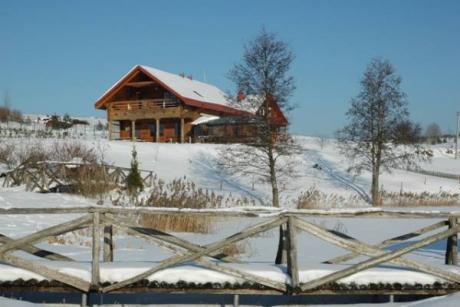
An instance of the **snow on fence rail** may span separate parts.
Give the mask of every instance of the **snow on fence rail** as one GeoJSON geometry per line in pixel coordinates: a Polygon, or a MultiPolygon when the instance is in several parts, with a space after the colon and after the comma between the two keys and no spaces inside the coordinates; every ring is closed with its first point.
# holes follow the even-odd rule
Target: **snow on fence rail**
{"type": "MultiPolygon", "coordinates": [[[[262,293],[294,295],[299,294],[367,294],[371,293],[390,294],[442,294],[460,290],[460,275],[458,271],[402,257],[413,251],[447,238],[445,262],[451,265],[457,265],[457,235],[460,230],[459,215],[439,212],[403,212],[379,210],[271,210],[255,209],[175,210],[160,208],[153,209],[90,207],[72,208],[18,208],[0,209],[0,214],[47,214],[80,213],[85,215],[70,221],[41,230],[15,240],[5,235],[0,235],[0,262],[40,275],[47,280],[35,284],[40,291],[48,287],[55,288],[59,285],[68,291],[72,289],[86,294],[91,292],[104,293],[168,291],[177,292],[228,293],[262,293]],[[209,215],[222,218],[231,216],[264,217],[264,221],[247,227],[227,237],[205,245],[199,245],[160,230],[127,223],[121,218],[129,212],[139,214],[170,215],[209,215]],[[375,245],[368,244],[339,231],[327,229],[303,218],[313,216],[356,218],[408,218],[443,219],[432,224],[384,241],[375,245]],[[236,260],[222,252],[226,247],[274,228],[280,228],[285,238],[282,245],[285,258],[286,273],[282,273],[284,278],[274,278],[273,274],[257,274],[236,264],[236,260]],[[101,263],[104,270],[105,263],[113,262],[115,250],[113,244],[114,228],[126,234],[144,239],[175,254],[132,275],[118,274],[119,279],[107,281],[101,278],[101,263]],[[328,264],[338,264],[364,254],[369,259],[333,270],[325,274],[304,280],[299,276],[304,273],[299,267],[297,257],[298,235],[302,231],[347,250],[347,254],[324,261],[328,264]],[[88,227],[92,234],[90,279],[62,272],[59,267],[64,263],[76,263],[69,257],[36,247],[37,243],[45,239],[88,227]],[[385,284],[380,288],[371,285],[358,287],[342,280],[387,262],[433,276],[444,283],[412,288],[385,284]],[[195,272],[205,269],[222,274],[230,279],[218,285],[212,281],[201,283],[197,288],[186,282],[179,282],[174,285],[150,279],[157,273],[174,269],[193,262],[195,272]],[[40,261],[27,259],[11,254],[17,249],[44,259],[40,261]],[[395,248],[396,244],[424,235],[419,241],[395,248]],[[391,251],[385,250],[389,245],[395,247],[391,251]],[[234,280],[239,280],[238,285],[234,286],[234,280]],[[103,261],[99,261],[101,252],[103,261]]],[[[2,281],[0,287],[18,287],[14,280],[9,284],[2,281]]],[[[393,268],[399,274],[405,269],[393,268]]],[[[34,284],[26,283],[29,290],[34,284]]]]}

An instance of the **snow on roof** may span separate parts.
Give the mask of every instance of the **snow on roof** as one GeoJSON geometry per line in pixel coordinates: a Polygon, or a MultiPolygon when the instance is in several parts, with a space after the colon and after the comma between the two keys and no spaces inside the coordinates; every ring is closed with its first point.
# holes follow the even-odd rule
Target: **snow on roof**
{"type": "Polygon", "coordinates": [[[213,121],[220,118],[220,117],[212,115],[202,113],[199,118],[198,118],[191,123],[191,125],[198,125],[209,122],[209,121],[213,121]]]}
{"type": "Polygon", "coordinates": [[[230,106],[230,101],[226,97],[225,93],[218,88],[212,85],[196,80],[191,79],[187,77],[167,72],[154,68],[143,65],[140,65],[140,67],[158,79],[169,87],[173,89],[180,95],[183,97],[199,101],[204,101],[204,102],[220,104],[230,106]]]}

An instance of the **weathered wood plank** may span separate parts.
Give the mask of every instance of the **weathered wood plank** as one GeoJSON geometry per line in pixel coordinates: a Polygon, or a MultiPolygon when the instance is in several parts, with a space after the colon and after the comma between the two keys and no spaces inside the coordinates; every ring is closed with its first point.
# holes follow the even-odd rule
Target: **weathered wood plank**
{"type": "Polygon", "coordinates": [[[32,261],[23,259],[19,257],[12,255],[8,254],[0,255],[0,260],[8,264],[40,275],[44,277],[49,279],[58,281],[75,288],[87,292],[90,288],[90,283],[84,280],[67,274],[61,273],[56,270],[32,261]]]}
{"type": "Polygon", "coordinates": [[[109,286],[103,288],[102,292],[109,292],[116,289],[122,288],[137,281],[141,280],[159,271],[172,266],[197,259],[201,257],[212,253],[246,238],[268,230],[272,228],[280,225],[286,222],[287,218],[283,217],[277,217],[277,218],[251,226],[231,236],[213,243],[206,245],[204,249],[198,252],[192,252],[168,258],[160,262],[159,265],[133,277],[109,286]]]}
{"type": "MultiPolygon", "coordinates": [[[[197,245],[168,233],[163,232],[155,229],[136,226],[125,223],[114,219],[104,215],[104,219],[124,232],[131,235],[145,239],[151,241],[159,246],[176,253],[181,253],[185,249],[193,252],[197,252],[202,250],[205,248],[203,246],[197,245]]],[[[230,262],[239,262],[239,260],[233,258],[221,253],[215,254],[207,255],[209,256],[223,261],[230,262]]]]}
{"type": "MultiPolygon", "coordinates": [[[[446,253],[445,260],[445,264],[452,265],[457,265],[458,263],[458,253],[457,242],[458,236],[457,238],[457,233],[455,233],[447,239],[446,253]]],[[[449,230],[457,226],[457,222],[458,222],[456,217],[450,217],[448,221],[449,230]]]]}
{"type": "Polygon", "coordinates": [[[450,212],[409,212],[387,211],[355,211],[347,212],[331,210],[282,210],[278,211],[272,210],[235,210],[233,211],[225,209],[184,209],[184,210],[173,208],[132,208],[106,207],[78,207],[56,208],[0,208],[0,214],[52,214],[75,213],[82,213],[95,212],[125,215],[134,213],[139,214],[164,215],[185,216],[193,216],[197,215],[202,216],[227,217],[273,217],[282,215],[286,216],[309,217],[354,218],[365,218],[378,219],[382,218],[399,219],[446,219],[451,216],[460,217],[460,212],[448,213],[450,212]]]}
{"type": "Polygon", "coordinates": [[[197,263],[204,267],[232,276],[245,280],[245,281],[266,286],[281,292],[286,292],[287,288],[285,284],[263,277],[259,276],[246,272],[230,267],[222,265],[216,262],[213,262],[202,258],[196,260],[197,263]]]}
{"type": "Polygon", "coordinates": [[[89,224],[91,220],[91,215],[87,215],[71,221],[65,222],[61,224],[50,227],[37,232],[33,233],[0,246],[0,254],[17,249],[30,244],[35,243],[44,239],[51,236],[55,236],[78,229],[85,225],[89,224]]]}
{"type": "MultiPolygon", "coordinates": [[[[297,294],[309,296],[312,295],[335,295],[339,296],[348,295],[395,295],[408,296],[421,295],[436,296],[445,295],[458,292],[460,287],[448,287],[446,288],[414,288],[408,289],[386,288],[372,289],[366,288],[364,289],[322,288],[318,290],[311,290],[297,294]]],[[[245,295],[243,294],[256,295],[284,295],[286,294],[270,288],[261,289],[239,288],[154,288],[147,286],[137,286],[130,288],[112,291],[112,293],[130,294],[147,293],[151,294],[156,293],[179,294],[222,294],[227,295],[236,294],[245,295]]],[[[0,291],[7,293],[23,292],[26,291],[33,292],[56,293],[81,293],[81,290],[75,290],[66,286],[54,286],[44,287],[31,285],[26,287],[22,286],[13,286],[9,285],[5,288],[0,282],[0,291]]]]}
{"type": "MultiPolygon", "coordinates": [[[[431,236],[410,245],[394,251],[378,255],[370,259],[336,272],[327,275],[317,279],[313,280],[302,285],[301,286],[302,291],[313,289],[322,285],[336,281],[372,267],[382,263],[390,261],[412,251],[428,245],[448,237],[460,231],[460,227],[455,227],[451,229],[431,236]]],[[[305,229],[307,231],[311,233],[310,231],[305,229]]]]}
{"type": "Polygon", "coordinates": [[[288,252],[287,263],[288,273],[291,279],[291,290],[294,292],[298,290],[299,282],[299,271],[297,257],[297,245],[296,224],[296,220],[292,217],[288,217],[287,228],[287,238],[288,252]]]}
{"type": "Polygon", "coordinates": [[[100,284],[100,269],[99,265],[100,249],[100,240],[101,242],[100,233],[100,214],[97,212],[93,213],[92,226],[92,258],[91,281],[91,287],[98,288],[100,284]]]}
{"type": "Polygon", "coordinates": [[[106,262],[113,262],[113,252],[114,248],[113,243],[113,226],[111,225],[104,225],[104,235],[103,256],[103,261],[106,262]]]}
{"type": "MultiPolygon", "coordinates": [[[[374,246],[376,248],[382,249],[392,245],[421,235],[443,227],[447,225],[447,221],[443,221],[427,226],[421,228],[406,234],[395,237],[384,241],[374,246]]],[[[342,255],[323,262],[327,264],[336,264],[351,260],[357,257],[360,254],[354,253],[347,253],[349,254],[342,255]]]]}
{"type": "MultiPolygon", "coordinates": [[[[107,217],[103,218],[111,222],[119,229],[129,234],[135,235],[141,238],[149,240],[149,241],[154,240],[154,243],[158,244],[157,240],[163,240],[160,244],[162,246],[177,253],[182,252],[182,250],[175,248],[175,244],[185,249],[196,252],[204,249],[204,247],[193,244],[187,241],[157,230],[147,228],[135,227],[131,226],[127,227],[125,223],[119,222],[115,224],[114,220],[107,217]],[[158,233],[162,239],[158,239],[156,236],[158,233]]],[[[202,259],[198,259],[197,262],[204,267],[252,282],[261,284],[283,292],[286,291],[286,285],[248,273],[242,273],[241,271],[231,268],[221,266],[217,263],[202,259]]],[[[228,256],[222,259],[234,263],[238,260],[232,261],[232,258],[228,256]]],[[[223,254],[219,254],[218,256],[211,256],[217,258],[223,254]]]]}
{"type": "MultiPolygon", "coordinates": [[[[385,250],[378,249],[368,244],[359,241],[347,235],[336,232],[329,231],[318,226],[298,219],[297,224],[299,228],[308,232],[315,236],[333,244],[363,255],[370,256],[376,256],[384,254],[385,250]]],[[[397,258],[390,261],[396,264],[404,266],[426,273],[443,278],[444,279],[451,282],[460,283],[460,275],[434,266],[429,265],[413,260],[401,258],[397,258]]]]}
{"type": "MultiPolygon", "coordinates": [[[[50,251],[43,249],[41,249],[32,245],[25,245],[19,248],[19,249],[35,256],[51,260],[62,261],[75,261],[75,260],[69,257],[50,251]]],[[[3,244],[11,242],[15,240],[11,238],[2,234],[0,234],[0,243],[4,243],[3,244]]]]}

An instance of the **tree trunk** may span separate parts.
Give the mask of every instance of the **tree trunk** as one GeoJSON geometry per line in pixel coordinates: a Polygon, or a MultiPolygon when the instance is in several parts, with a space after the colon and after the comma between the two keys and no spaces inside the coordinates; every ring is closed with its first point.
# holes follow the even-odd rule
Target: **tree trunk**
{"type": "Polygon", "coordinates": [[[379,206],[381,205],[381,201],[379,193],[379,166],[375,166],[373,167],[372,178],[372,184],[371,188],[372,202],[373,206],[379,206]]]}
{"type": "MultiPolygon", "coordinates": [[[[274,147],[270,146],[268,152],[269,163],[270,171],[270,181],[272,189],[272,206],[278,208],[280,207],[279,200],[279,193],[277,181],[276,168],[276,164],[275,160],[273,156],[273,148],[274,147]]],[[[285,225],[280,225],[279,230],[279,239],[277,253],[275,261],[276,264],[286,264],[287,262],[286,234],[286,229],[285,225]]]]}

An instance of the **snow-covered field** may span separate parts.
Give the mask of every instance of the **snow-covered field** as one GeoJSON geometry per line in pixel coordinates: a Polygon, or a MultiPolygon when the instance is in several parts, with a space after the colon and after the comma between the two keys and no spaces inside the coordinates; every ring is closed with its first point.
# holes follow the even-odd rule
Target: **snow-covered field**
{"type": "MultiPolygon", "coordinates": [[[[186,177],[200,187],[216,193],[238,195],[250,198],[258,205],[267,206],[270,201],[270,187],[251,178],[238,177],[220,170],[216,165],[217,149],[224,145],[202,144],[162,144],[105,140],[101,135],[87,133],[85,137],[78,137],[80,142],[103,153],[105,162],[113,165],[129,167],[132,147],[136,146],[140,168],[153,171],[160,178],[165,181],[186,177]]],[[[347,173],[348,163],[338,150],[333,139],[324,141],[314,137],[295,136],[303,151],[297,158],[297,170],[300,176],[286,186],[282,195],[282,205],[287,208],[293,208],[296,199],[304,190],[315,189],[327,194],[356,199],[352,204],[357,207],[369,207],[365,201],[370,187],[370,174],[365,172],[355,177],[347,173]]],[[[430,220],[313,218],[309,220],[320,225],[341,231],[369,243],[375,243],[437,221],[430,220]]],[[[124,262],[125,269],[121,270],[114,264],[103,265],[101,272],[103,281],[115,281],[143,271],[170,254],[141,240],[121,234],[116,236],[115,262],[124,262]]],[[[392,174],[382,174],[381,186],[385,191],[397,193],[401,191],[419,193],[424,192],[458,194],[460,186],[457,180],[447,179],[401,170],[393,170],[392,174]]],[[[0,187],[0,208],[23,207],[60,207],[95,206],[96,200],[66,194],[43,194],[25,191],[23,186],[8,188],[0,187]]],[[[362,258],[346,264],[333,266],[320,263],[325,260],[343,254],[342,250],[303,233],[299,238],[299,258],[302,281],[307,281],[344,267],[362,258]]],[[[266,234],[245,241],[242,260],[252,263],[244,268],[256,274],[283,281],[287,278],[283,270],[272,265],[276,249],[277,231],[271,231],[266,234]]],[[[11,215],[0,217],[0,233],[15,238],[77,217],[79,215],[11,215]]],[[[390,266],[383,266],[346,278],[344,282],[366,283],[375,282],[430,283],[440,280],[429,275],[408,270],[395,272],[390,266]]],[[[198,272],[192,267],[185,265],[156,273],[151,279],[173,282],[186,279],[197,282],[208,280],[239,282],[232,277],[203,269],[198,272]]],[[[196,243],[205,244],[218,240],[260,220],[239,218],[220,221],[209,234],[178,233],[178,236],[196,243]]],[[[47,242],[38,245],[82,261],[88,261],[91,255],[84,233],[77,236],[66,236],[67,245],[47,242]]],[[[421,164],[423,169],[456,174],[460,174],[460,160],[456,160],[448,150],[453,144],[433,146],[434,156],[431,162],[421,164]]],[[[410,258],[444,267],[445,242],[438,242],[412,253],[410,258]]],[[[39,278],[22,270],[0,265],[0,280],[9,280],[17,278],[39,278]]],[[[60,265],[60,270],[89,280],[89,268],[87,263],[60,265]]],[[[47,145],[56,142],[67,142],[62,139],[32,139],[4,138],[2,142],[14,143],[20,146],[30,142],[41,142],[47,145]]],[[[347,202],[338,202],[327,207],[343,207],[347,202]]],[[[430,209],[447,211],[458,210],[456,207],[430,209]]],[[[94,119],[87,130],[91,130],[98,120],[94,119]]],[[[459,267],[448,267],[460,274],[459,267]]],[[[5,165],[0,165],[0,169],[6,169],[5,165]]],[[[435,300],[433,304],[438,304],[441,300],[435,300]]],[[[104,205],[111,205],[106,201],[104,205]]]]}

